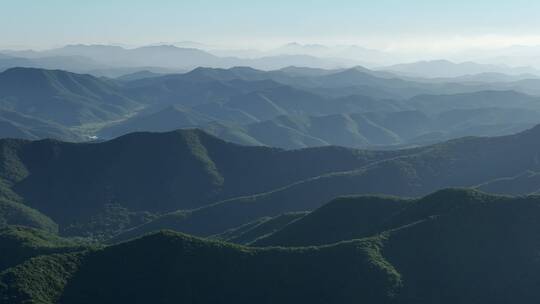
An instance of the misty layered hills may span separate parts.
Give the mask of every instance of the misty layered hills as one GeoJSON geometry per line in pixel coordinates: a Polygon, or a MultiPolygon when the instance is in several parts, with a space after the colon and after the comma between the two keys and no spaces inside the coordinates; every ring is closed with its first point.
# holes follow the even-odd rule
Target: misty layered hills
{"type": "MultiPolygon", "coordinates": [[[[381,100],[372,96],[358,95],[336,98],[314,92],[313,87],[322,86],[333,86],[346,89],[351,83],[381,85],[386,82],[397,82],[407,89],[407,81],[377,77],[358,69],[321,73],[317,70],[293,68],[271,72],[263,72],[248,68],[235,68],[227,70],[198,68],[190,73],[137,80],[128,85],[132,99],[143,99],[152,106],[135,117],[104,128],[97,135],[101,137],[110,138],[136,131],[168,131],[176,128],[199,127],[228,140],[244,144],[269,145],[290,148],[329,144],[364,147],[388,144],[413,144],[453,138],[468,135],[498,135],[521,131],[537,123],[537,113],[540,103],[539,98],[510,91],[484,91],[447,95],[420,95],[407,100],[381,100]],[[349,114],[372,112],[404,112],[400,114],[380,114],[394,116],[406,115],[405,110],[421,111],[432,116],[416,133],[396,139],[396,134],[383,135],[393,132],[395,128],[376,121],[366,122],[347,122],[349,114]],[[301,121],[324,121],[324,129],[337,131],[322,137],[304,129],[312,127],[300,127],[294,122],[285,126],[281,123],[283,119],[301,121]],[[456,122],[451,125],[436,125],[440,115],[453,116],[453,112],[443,114],[440,112],[470,109],[462,122],[456,122]],[[380,129],[381,138],[368,138],[372,128],[380,129]],[[470,117],[475,115],[481,116],[477,123],[470,117]]],[[[314,91],[322,91],[321,87],[314,91]]]]}
{"type": "Polygon", "coordinates": [[[0,54],[0,72],[13,68],[20,67],[50,69],[59,69],[79,73],[83,73],[91,71],[95,74],[101,74],[97,72],[108,68],[107,66],[94,61],[88,58],[80,56],[61,56],[39,57],[32,58],[7,56],[0,54]]]}
{"type": "Polygon", "coordinates": [[[22,138],[27,139],[60,138],[69,141],[82,141],[87,139],[82,136],[57,123],[43,120],[30,116],[25,115],[11,110],[0,110],[0,138],[22,138]]]}
{"type": "Polygon", "coordinates": [[[420,303],[468,303],[472,298],[482,303],[507,303],[517,300],[521,303],[534,303],[540,300],[535,288],[539,280],[537,255],[540,245],[534,232],[539,229],[539,200],[537,196],[521,197],[495,196],[469,190],[450,189],[412,200],[376,196],[339,199],[290,223],[263,240],[293,247],[253,248],[194,238],[181,234],[165,231],[120,244],[88,250],[65,241],[22,228],[3,231],[0,236],[12,239],[9,253],[21,248],[47,248],[60,254],[49,254],[26,250],[28,256],[37,256],[11,266],[0,274],[0,299],[14,303],[37,301],[44,303],[77,303],[96,302],[105,303],[158,301],[162,303],[174,303],[180,300],[207,303],[250,303],[254,301],[294,303],[306,301],[317,303],[351,303],[364,302],[405,304],[420,303]],[[302,244],[313,245],[309,247],[296,247],[302,244]]]}
{"type": "Polygon", "coordinates": [[[5,199],[0,225],[21,225],[100,240],[123,240],[165,228],[247,244],[289,223],[279,215],[314,210],[337,196],[378,193],[416,197],[446,187],[474,187],[496,193],[525,194],[538,192],[537,127],[522,133],[538,123],[540,98],[511,88],[525,87],[534,89],[535,80],[481,84],[417,82],[361,68],[329,70],[292,67],[275,71],[263,71],[245,67],[227,69],[198,68],[188,73],[164,75],[147,74],[131,79],[108,79],[56,70],[13,68],[0,74],[0,136],[29,139],[55,138],[66,141],[109,140],[98,143],[71,143],[55,140],[30,141],[11,139],[0,140],[1,154],[0,198],[5,199]],[[296,149],[334,145],[385,150],[368,151],[331,147],[287,151],[275,148],[296,149]],[[429,146],[444,140],[473,135],[498,136],[523,132],[512,136],[488,138],[466,138],[429,146]],[[392,148],[417,147],[421,148],[387,151],[392,148]],[[187,128],[201,129],[172,131],[187,128]]]}
{"type": "Polygon", "coordinates": [[[446,95],[417,95],[406,102],[411,106],[426,113],[440,113],[448,110],[463,109],[498,108],[502,108],[535,110],[539,110],[540,100],[538,97],[524,94],[513,91],[482,91],[473,93],[446,95]]]}
{"type": "Polygon", "coordinates": [[[538,78],[540,71],[530,67],[510,67],[497,65],[481,64],[470,62],[455,63],[447,60],[434,60],[432,61],[422,61],[410,63],[400,64],[379,68],[381,70],[393,72],[406,76],[430,78],[450,78],[468,76],[489,73],[493,73],[505,75],[517,76],[533,78],[538,78]]]}
{"type": "MultiPolygon", "coordinates": [[[[174,69],[192,69],[199,66],[219,68],[230,68],[236,66],[251,66],[256,68],[269,70],[278,69],[293,65],[309,66],[319,68],[337,68],[357,65],[355,61],[343,59],[324,58],[303,54],[273,54],[258,56],[258,58],[244,58],[227,56],[221,57],[200,49],[191,47],[178,47],[171,45],[156,45],[133,48],[124,48],[119,46],[105,45],[69,45],[60,48],[42,51],[13,51],[5,50],[1,52],[7,55],[25,60],[21,66],[30,67],[39,67],[57,69],[66,69],[70,71],[92,73],[99,76],[106,74],[117,74],[124,68],[140,68],[144,67],[174,69]],[[53,61],[46,66],[41,62],[46,58],[54,58],[59,60],[56,66],[53,61]],[[73,58],[79,58],[81,62],[69,61],[73,58]],[[65,62],[59,61],[65,58],[65,62]]],[[[9,68],[17,66],[8,61],[2,66],[9,68]]]]}
{"type": "Polygon", "coordinates": [[[138,103],[122,95],[120,88],[112,82],[103,79],[99,79],[89,75],[76,74],[57,70],[50,70],[19,68],[14,68],[0,74],[0,108],[12,111],[25,115],[67,126],[75,126],[90,122],[106,121],[120,118],[138,107],[138,103]]]}
{"type": "Polygon", "coordinates": [[[150,46],[133,49],[126,49],[118,46],[98,45],[69,45],[62,48],[46,51],[46,54],[66,56],[80,55],[105,64],[109,66],[139,66],[174,67],[180,68],[185,67],[191,62],[196,66],[201,65],[205,62],[210,65],[215,64],[218,58],[203,51],[197,49],[183,48],[179,48],[172,46],[150,46]]]}
{"type": "Polygon", "coordinates": [[[231,98],[229,102],[219,106],[220,112],[216,114],[216,108],[209,105],[187,108],[179,106],[170,106],[154,113],[144,113],[101,130],[98,136],[102,138],[111,138],[137,131],[155,131],[160,132],[183,128],[199,127],[210,133],[226,140],[246,145],[265,145],[290,149],[315,146],[334,145],[346,146],[359,148],[424,144],[470,135],[489,136],[517,133],[535,125],[540,117],[540,102],[538,98],[513,92],[498,92],[490,91],[457,95],[423,95],[403,102],[379,101],[363,96],[354,96],[344,99],[334,100],[331,106],[323,99],[307,94],[281,93],[284,89],[278,87],[231,98]]]}
{"type": "MultiPolygon", "coordinates": [[[[413,150],[404,150],[390,158],[372,162],[356,170],[330,173],[307,179],[268,192],[228,200],[194,210],[167,214],[123,234],[117,239],[127,239],[160,229],[170,229],[203,236],[217,234],[266,216],[274,216],[287,212],[314,210],[337,196],[364,194],[386,194],[412,197],[423,195],[447,187],[475,187],[498,181],[504,178],[511,178],[530,171],[539,172],[538,156],[540,149],[536,139],[540,136],[539,127],[515,135],[489,138],[464,138],[413,150]]],[[[527,194],[534,193],[538,190],[536,179],[530,178],[528,186],[503,188],[498,186],[494,192],[527,194]],[[520,188],[523,192],[515,191],[520,188]]],[[[485,185],[482,189],[489,190],[485,185]]]]}
{"type": "Polygon", "coordinates": [[[344,70],[326,70],[293,67],[268,72],[246,67],[227,69],[198,68],[188,73],[165,75],[145,74],[126,79],[114,80],[54,70],[18,68],[8,70],[0,74],[0,84],[4,89],[0,96],[2,136],[30,139],[51,138],[72,141],[82,141],[90,139],[108,139],[138,131],[170,131],[180,128],[201,128],[224,139],[242,144],[276,146],[290,149],[323,145],[339,145],[364,148],[426,144],[467,135],[502,135],[524,130],[537,123],[540,98],[511,90],[519,86],[533,87],[534,81],[526,85],[521,82],[510,82],[499,88],[493,83],[480,85],[441,83],[423,83],[400,79],[384,72],[375,72],[360,67],[344,70]],[[440,116],[455,116],[453,110],[465,110],[462,121],[454,121],[447,125],[440,123],[440,116]],[[420,123],[406,117],[416,110],[420,123]],[[407,124],[412,124],[414,131],[407,124]]]}
{"type": "Polygon", "coordinates": [[[126,74],[116,78],[117,80],[124,81],[128,82],[129,81],[139,80],[144,79],[162,76],[164,74],[162,73],[158,73],[147,70],[143,70],[141,71],[137,71],[132,73],[126,74]]]}
{"type": "Polygon", "coordinates": [[[465,62],[457,63],[446,60],[436,60],[405,63],[383,66],[388,62],[396,62],[395,56],[381,51],[367,49],[352,45],[348,46],[330,47],[322,45],[302,45],[294,42],[267,52],[232,50],[219,50],[197,43],[178,43],[175,45],[159,44],[133,48],[127,48],[111,45],[69,45],[59,48],[41,51],[25,50],[27,51],[2,50],[0,60],[5,60],[6,64],[0,65],[6,68],[21,66],[55,69],[64,69],[74,72],[83,72],[101,76],[108,74],[119,76],[122,70],[127,68],[176,69],[190,69],[200,66],[219,68],[228,68],[236,66],[251,66],[259,69],[272,70],[294,65],[325,69],[348,68],[361,64],[369,67],[378,66],[375,70],[392,72],[408,77],[441,78],[450,78],[489,73],[503,74],[516,76],[527,75],[534,78],[539,75],[539,71],[530,67],[510,67],[503,64],[481,64],[473,62],[465,62]]]}

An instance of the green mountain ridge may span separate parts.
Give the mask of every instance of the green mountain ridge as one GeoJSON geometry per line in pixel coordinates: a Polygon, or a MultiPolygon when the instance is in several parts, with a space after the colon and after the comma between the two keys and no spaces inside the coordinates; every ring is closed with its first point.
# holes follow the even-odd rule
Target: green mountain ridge
{"type": "Polygon", "coordinates": [[[125,97],[118,86],[114,83],[103,79],[99,79],[89,75],[76,74],[58,70],[47,70],[27,68],[14,68],[0,73],[0,107],[26,115],[32,115],[37,118],[58,123],[67,126],[72,126],[90,122],[111,120],[119,118],[140,106],[137,102],[125,97]]]}
{"type": "Polygon", "coordinates": [[[158,232],[121,244],[85,251],[37,256],[0,273],[0,299],[14,304],[35,301],[42,303],[117,303],[121,302],[140,303],[154,302],[173,303],[180,301],[204,303],[253,303],[295,303],[307,301],[311,303],[355,303],[359,302],[396,304],[451,303],[508,303],[515,300],[521,303],[536,303],[540,298],[535,288],[540,280],[537,254],[540,244],[534,233],[539,227],[540,198],[536,196],[497,196],[466,189],[446,189],[415,200],[370,196],[341,198],[285,226],[279,231],[281,242],[288,240],[293,247],[247,247],[200,239],[169,231],[158,232]],[[330,244],[314,246],[314,242],[330,244]]]}
{"type": "MultiPolygon", "coordinates": [[[[159,217],[153,221],[130,230],[117,238],[127,239],[160,229],[170,229],[203,236],[216,234],[266,216],[274,216],[287,212],[314,210],[337,196],[365,194],[384,194],[414,197],[421,196],[440,189],[450,187],[475,187],[483,183],[500,178],[514,176],[528,170],[535,170],[539,166],[538,159],[540,148],[537,143],[540,129],[536,128],[514,135],[490,138],[465,138],[414,150],[402,150],[403,154],[372,162],[352,171],[329,173],[297,182],[281,188],[251,196],[235,198],[179,214],[173,213],[159,217]]],[[[498,193],[504,193],[506,189],[496,189],[498,193]]],[[[535,188],[533,179],[529,188],[535,188]]]]}
{"type": "Polygon", "coordinates": [[[137,131],[170,131],[180,128],[202,128],[224,139],[242,144],[275,146],[290,149],[326,145],[338,145],[360,148],[389,148],[424,145],[464,136],[475,135],[499,136],[522,131],[540,122],[540,98],[522,93],[520,86],[532,85],[523,83],[471,85],[414,82],[397,78],[360,68],[330,71],[326,73],[300,72],[301,68],[272,71],[260,71],[245,66],[227,69],[197,68],[184,74],[156,75],[129,80],[115,80],[62,71],[31,68],[12,68],[0,74],[0,136],[30,139],[52,138],[70,141],[106,140],[137,131]],[[430,114],[428,119],[418,116],[420,123],[406,116],[415,111],[430,114]],[[392,91],[391,97],[374,94],[373,90],[392,91]],[[402,123],[401,119],[409,121],[409,125],[402,123]],[[334,91],[344,93],[335,96],[334,91]]]}
{"type": "Polygon", "coordinates": [[[58,233],[58,225],[52,220],[39,212],[20,203],[1,198],[0,201],[0,228],[5,226],[18,225],[35,228],[53,233],[58,233]]]}
{"type": "Polygon", "coordinates": [[[56,235],[43,230],[20,226],[9,226],[0,228],[0,248],[2,251],[2,255],[0,258],[0,273],[5,270],[22,263],[34,257],[51,254],[84,250],[86,247],[80,243],[70,240],[61,238],[56,235]]]}
{"type": "Polygon", "coordinates": [[[19,303],[25,300],[42,299],[43,303],[84,303],[88,302],[115,303],[122,302],[141,303],[152,301],[163,303],[175,303],[179,301],[196,301],[202,303],[251,303],[255,301],[266,303],[295,303],[306,300],[315,303],[350,303],[363,298],[389,304],[394,289],[399,288],[399,275],[379,256],[377,241],[356,241],[319,248],[289,249],[255,249],[201,240],[170,232],[162,232],[133,241],[80,255],[46,256],[31,260],[0,274],[0,282],[9,281],[9,285],[0,285],[0,298],[19,303]],[[56,286],[39,289],[45,282],[61,282],[56,286]],[[18,281],[23,277],[30,284],[24,285],[18,281]],[[149,273],[158,273],[161,275],[148,277],[149,273]],[[36,272],[32,269],[43,269],[45,272],[36,272]],[[101,282],[100,287],[95,285],[96,279],[101,282]],[[56,267],[56,271],[48,271],[51,267],[56,267]]]}
{"type": "Polygon", "coordinates": [[[242,123],[234,122],[236,118],[222,120],[213,116],[213,112],[207,110],[200,112],[196,109],[186,109],[176,106],[164,109],[156,113],[137,116],[102,130],[98,137],[109,138],[135,131],[145,131],[162,132],[176,129],[198,127],[213,135],[225,140],[245,145],[262,145],[289,149],[333,145],[370,149],[406,146],[423,145],[466,136],[497,136],[518,133],[534,126],[540,117],[539,112],[527,109],[495,108],[459,109],[449,110],[438,114],[426,115],[422,111],[372,112],[336,114],[317,116],[278,114],[289,112],[279,110],[272,119],[262,121],[242,110],[238,110],[242,123]]]}
{"type": "MultiPolygon", "coordinates": [[[[65,231],[70,226],[87,221],[92,217],[108,220],[109,216],[102,216],[103,211],[126,222],[137,222],[142,217],[150,218],[142,213],[158,214],[183,209],[194,209],[220,200],[267,191],[310,177],[330,172],[346,170],[352,167],[360,167],[366,164],[402,152],[374,152],[332,147],[291,151],[262,147],[246,147],[228,143],[198,130],[182,130],[168,133],[133,133],[108,142],[78,144],[47,140],[40,141],[0,140],[0,151],[3,151],[0,164],[5,170],[0,172],[0,179],[6,186],[5,195],[18,196],[18,201],[47,215],[60,225],[60,230],[65,231]],[[112,209],[106,209],[105,206],[119,206],[112,209]],[[321,163],[321,159],[330,160],[321,163]]],[[[85,225],[91,227],[99,223],[85,225]]]]}

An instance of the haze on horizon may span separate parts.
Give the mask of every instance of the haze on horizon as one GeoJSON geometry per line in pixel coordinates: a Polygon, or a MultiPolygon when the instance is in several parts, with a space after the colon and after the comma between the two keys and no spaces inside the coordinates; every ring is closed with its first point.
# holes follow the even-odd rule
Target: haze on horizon
{"type": "Polygon", "coordinates": [[[535,15],[540,8],[540,3],[536,1],[518,0],[508,2],[480,0],[472,2],[463,0],[449,2],[416,0],[409,1],[385,0],[374,2],[345,0],[331,1],[291,1],[279,0],[263,3],[243,0],[221,1],[133,1],[121,0],[113,1],[97,0],[84,2],[64,0],[39,1],[35,0],[3,1],[0,13],[0,49],[44,49],[58,47],[68,44],[116,44],[133,47],[164,42],[196,41],[215,48],[258,49],[271,49],[293,41],[306,44],[322,44],[330,46],[349,44],[397,53],[417,53],[429,57],[447,57],[456,53],[475,50],[480,51],[516,46],[540,46],[540,21],[535,15]]]}

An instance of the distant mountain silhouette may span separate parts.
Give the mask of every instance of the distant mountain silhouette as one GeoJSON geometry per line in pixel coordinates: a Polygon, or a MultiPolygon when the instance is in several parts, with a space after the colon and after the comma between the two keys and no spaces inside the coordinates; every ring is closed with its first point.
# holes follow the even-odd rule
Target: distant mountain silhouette
{"type": "Polygon", "coordinates": [[[83,57],[105,66],[112,67],[152,67],[190,69],[200,66],[219,68],[230,68],[236,66],[250,66],[261,69],[278,69],[293,65],[308,66],[318,68],[335,68],[357,64],[350,60],[321,58],[309,55],[295,54],[280,54],[251,59],[235,57],[219,57],[201,49],[189,47],[178,47],[171,45],[154,45],[128,49],[117,46],[105,45],[80,45],[69,45],[60,48],[36,52],[12,51],[7,54],[32,60],[44,57],[83,57]]]}
{"type": "Polygon", "coordinates": [[[455,63],[447,60],[434,60],[432,61],[421,61],[412,63],[400,64],[381,68],[379,69],[397,73],[408,76],[412,76],[432,78],[443,77],[456,77],[479,74],[486,73],[498,73],[510,75],[530,74],[540,76],[540,71],[530,67],[510,67],[486,64],[481,64],[470,62],[455,63]]]}

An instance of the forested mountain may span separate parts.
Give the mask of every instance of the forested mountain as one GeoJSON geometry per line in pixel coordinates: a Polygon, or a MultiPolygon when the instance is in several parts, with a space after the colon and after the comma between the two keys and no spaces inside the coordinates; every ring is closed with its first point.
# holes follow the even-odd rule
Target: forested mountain
{"type": "Polygon", "coordinates": [[[0,219],[0,304],[469,304],[540,304],[540,51],[540,3],[460,3],[456,1],[200,1],[27,1],[0,1],[0,219]]]}
{"type": "Polygon", "coordinates": [[[46,140],[40,141],[0,140],[1,151],[2,181],[6,186],[3,192],[6,196],[19,197],[21,201],[51,217],[66,229],[69,224],[90,222],[99,214],[127,216],[126,222],[136,221],[142,217],[146,218],[145,212],[157,213],[196,208],[224,199],[270,191],[304,179],[327,173],[359,168],[371,162],[409,152],[373,152],[334,147],[319,148],[297,151],[286,151],[274,148],[258,147],[246,147],[228,143],[198,130],[183,130],[167,133],[134,133],[108,142],[79,144],[46,140]]]}
{"type": "Polygon", "coordinates": [[[148,301],[157,291],[167,299],[219,303],[260,301],[341,303],[362,301],[382,303],[452,303],[470,298],[496,303],[508,295],[498,291],[501,283],[520,295],[519,301],[534,302],[536,242],[530,232],[535,229],[537,197],[499,197],[469,190],[446,190],[428,194],[449,187],[467,187],[493,193],[520,195],[539,193],[540,162],[539,97],[535,96],[534,80],[499,83],[417,81],[361,68],[329,70],[292,68],[269,72],[244,67],[228,69],[199,68],[183,74],[157,75],[150,72],[114,80],[56,70],[13,68],[0,74],[0,136],[0,159],[0,246],[6,254],[0,260],[0,298],[9,302],[72,303],[89,302],[148,301]],[[137,277],[147,276],[151,269],[168,270],[167,275],[157,277],[145,290],[137,277]],[[493,277],[470,287],[481,279],[456,270],[458,264],[493,277]],[[484,258],[501,243],[512,244],[514,251],[503,249],[497,257],[484,258]],[[108,281],[124,283],[102,288],[93,283],[105,273],[108,281]],[[212,280],[195,274],[202,268],[216,275],[212,280]],[[207,238],[199,239],[163,230],[167,229],[207,238]],[[249,286],[250,293],[239,293],[238,286],[249,286]],[[452,252],[461,262],[440,253],[452,252]],[[219,291],[211,294],[203,292],[208,288],[219,291]],[[434,269],[442,273],[435,281],[434,269]],[[365,195],[360,197],[334,199],[353,195],[365,195]]]}
{"type": "Polygon", "coordinates": [[[108,142],[79,144],[47,140],[41,141],[1,140],[1,194],[7,200],[30,207],[49,217],[60,226],[60,231],[64,234],[106,238],[122,233],[121,239],[165,228],[206,236],[220,233],[266,216],[276,216],[282,213],[313,210],[337,196],[355,194],[379,193],[406,196],[418,196],[446,187],[475,187],[500,193],[525,194],[537,191],[534,174],[521,178],[522,186],[518,187],[508,181],[529,172],[539,172],[538,156],[540,149],[538,145],[539,127],[521,133],[502,137],[466,138],[420,148],[391,151],[369,151],[332,147],[287,151],[274,148],[241,146],[225,142],[199,130],[187,130],[164,133],[134,133],[108,142]]]}
{"type": "Polygon", "coordinates": [[[113,82],[87,75],[77,74],[56,70],[48,70],[24,68],[12,68],[0,74],[0,108],[67,126],[75,126],[89,122],[101,122],[120,118],[138,107],[138,103],[124,96],[118,86],[113,82]]]}
{"type": "MultiPolygon", "coordinates": [[[[198,235],[206,236],[239,226],[265,216],[274,216],[286,212],[314,210],[337,196],[359,194],[385,194],[405,196],[419,196],[447,187],[475,187],[479,186],[483,189],[493,189],[481,185],[516,176],[529,171],[538,172],[540,164],[538,160],[540,149],[536,139],[540,137],[539,128],[535,128],[515,135],[490,138],[466,138],[413,150],[400,150],[402,154],[369,163],[355,170],[329,173],[297,182],[281,188],[255,195],[231,199],[194,210],[166,214],[148,223],[123,233],[118,239],[125,239],[159,229],[172,229],[198,235]]],[[[520,188],[513,187],[496,187],[496,193],[512,193],[527,194],[537,192],[536,178],[526,179],[529,184],[520,188]]],[[[498,183],[502,186],[506,183],[498,183]]]]}
{"type": "Polygon", "coordinates": [[[152,114],[137,116],[119,124],[103,129],[99,136],[103,138],[110,138],[136,131],[147,131],[162,132],[176,129],[197,127],[225,140],[245,145],[261,145],[291,149],[320,146],[333,145],[361,148],[389,148],[393,146],[422,145],[465,136],[491,136],[511,134],[525,130],[534,126],[540,116],[539,111],[517,108],[513,109],[493,108],[453,109],[428,115],[421,111],[414,110],[404,111],[385,111],[323,115],[323,116],[282,115],[266,120],[242,124],[237,122],[217,121],[211,116],[189,109],[172,106],[152,114]]]}
{"type": "Polygon", "coordinates": [[[390,148],[423,145],[469,135],[505,135],[525,130],[540,122],[540,98],[522,93],[534,87],[535,80],[503,83],[485,83],[481,84],[421,82],[401,79],[389,73],[372,71],[364,68],[325,70],[293,67],[272,71],[262,71],[247,67],[237,67],[229,69],[198,68],[183,74],[137,76],[115,80],[61,71],[24,68],[14,68],[0,74],[0,136],[30,139],[52,138],[70,141],[105,140],[134,132],[145,131],[163,132],[184,128],[200,128],[223,139],[241,144],[274,146],[289,149],[329,145],[336,145],[360,148],[390,148]]]}
{"type": "MultiPolygon", "coordinates": [[[[340,199],[290,224],[266,240],[282,244],[332,244],[324,246],[252,248],[199,239],[171,232],[161,232],[128,242],[103,248],[87,249],[47,237],[40,242],[52,250],[65,253],[39,256],[12,267],[0,274],[0,299],[14,304],[32,300],[47,303],[105,303],[157,301],[161,303],[175,303],[179,300],[207,303],[251,303],[255,300],[266,303],[295,303],[302,301],[317,303],[349,303],[366,302],[403,304],[422,303],[464,303],[474,299],[482,303],[507,303],[516,299],[521,303],[534,303],[540,299],[535,287],[539,281],[537,255],[540,246],[533,232],[539,229],[539,197],[501,197],[468,190],[443,190],[418,200],[405,200],[383,197],[367,197],[340,199]]],[[[26,248],[23,242],[32,242],[35,232],[20,230],[2,234],[15,240],[9,248],[26,248]]]]}

